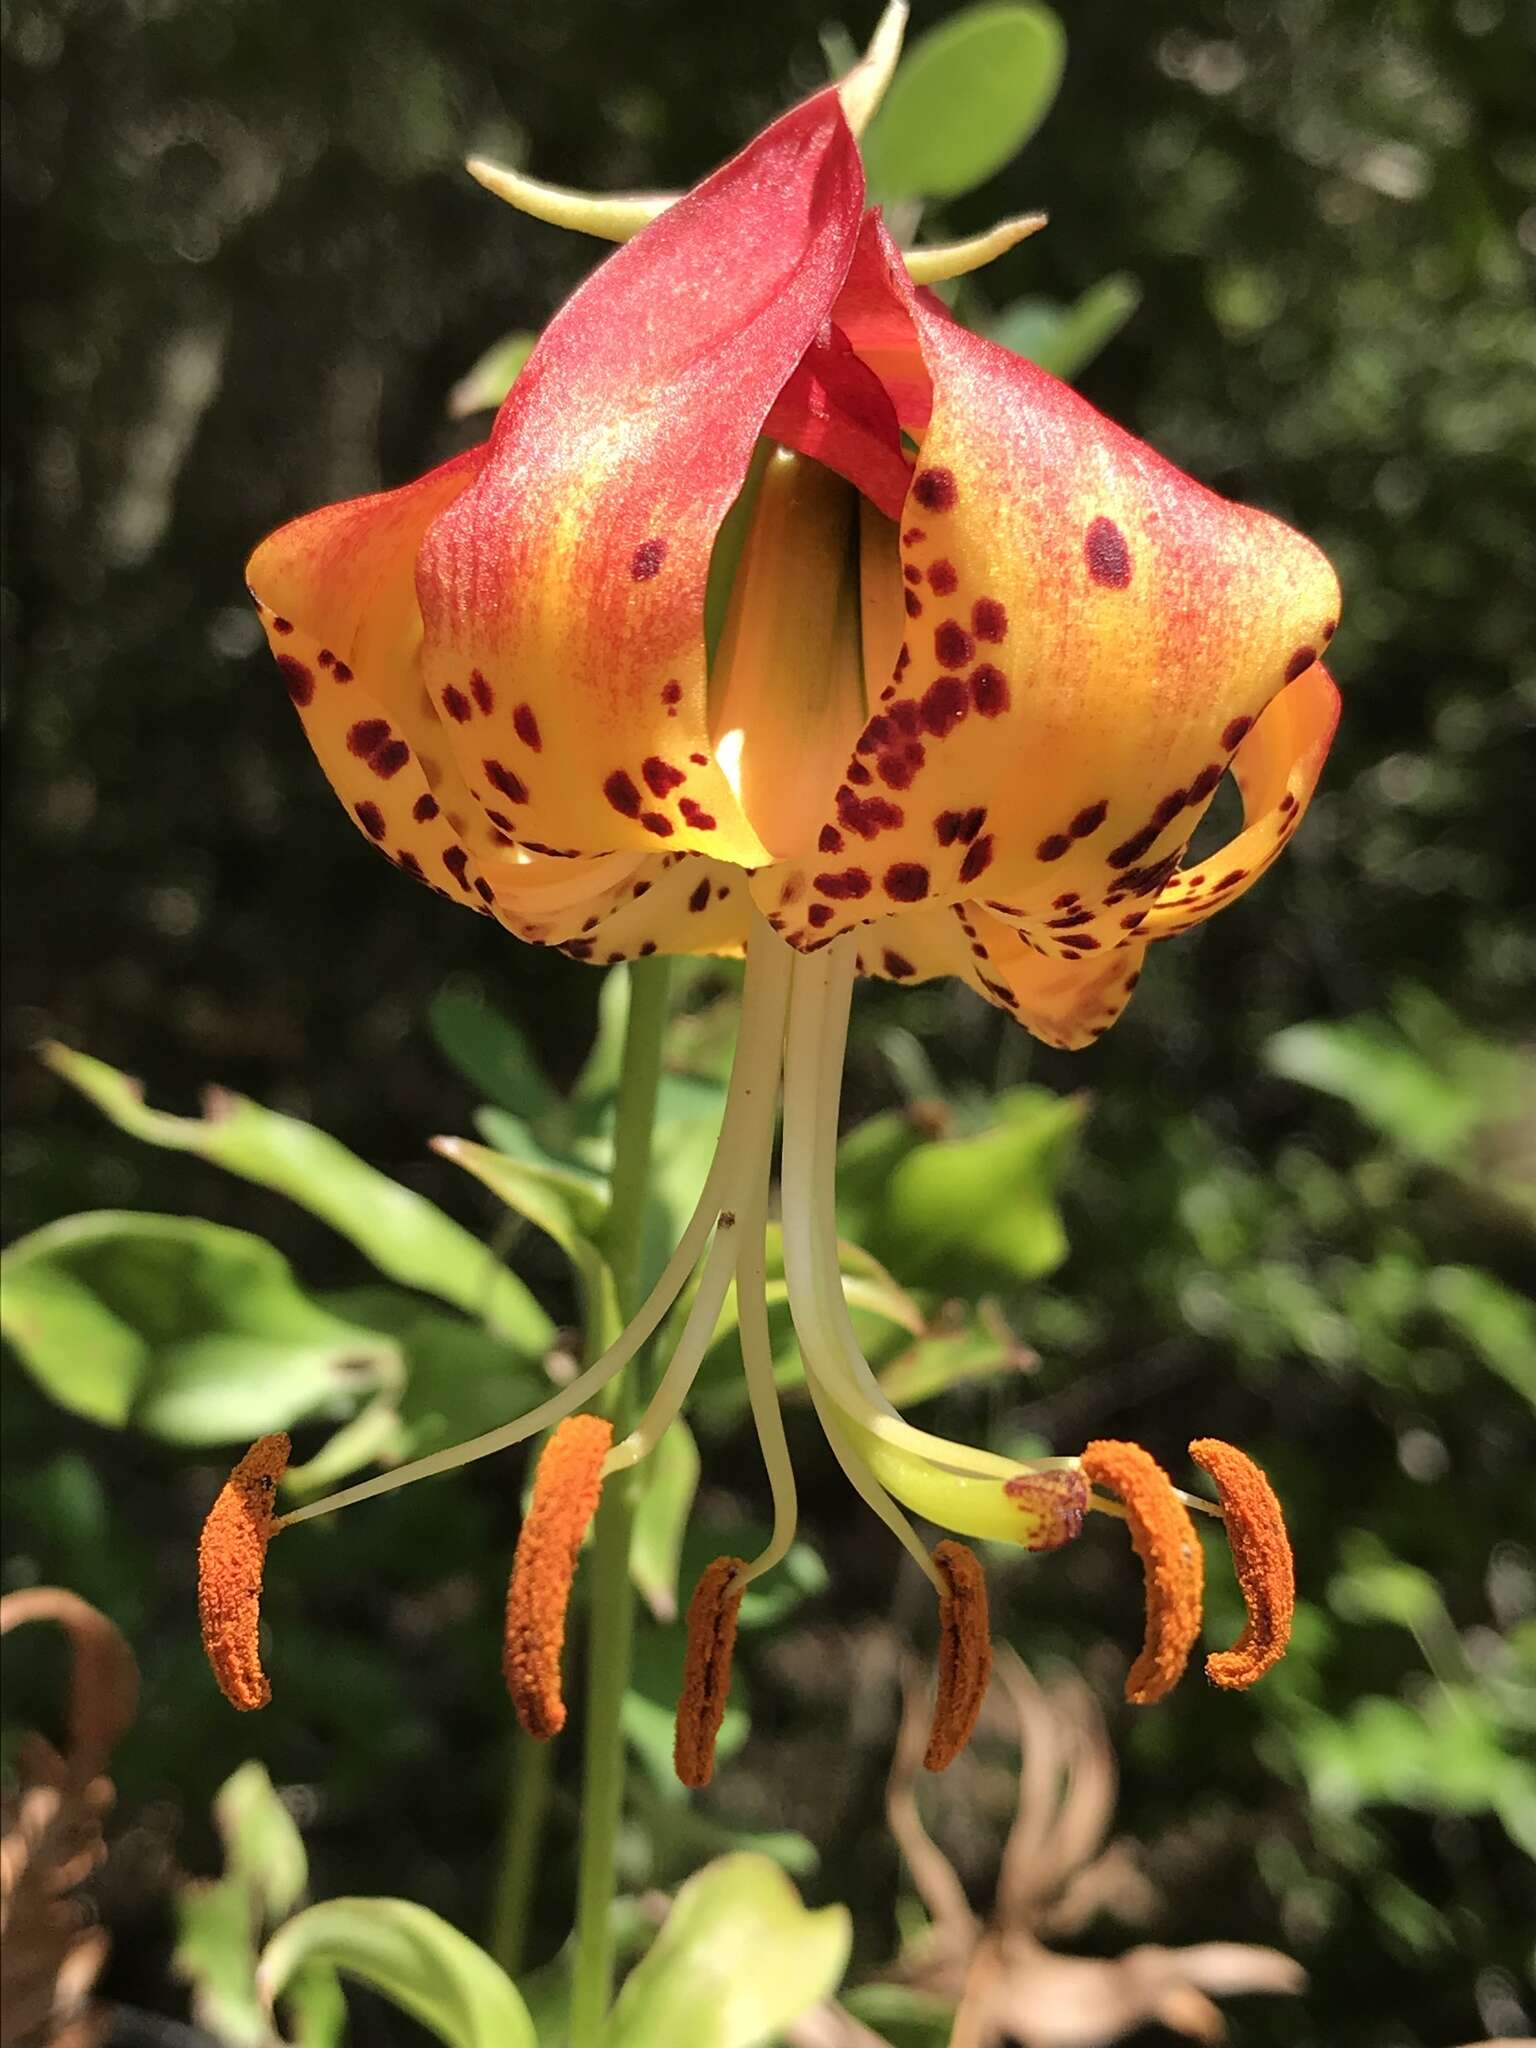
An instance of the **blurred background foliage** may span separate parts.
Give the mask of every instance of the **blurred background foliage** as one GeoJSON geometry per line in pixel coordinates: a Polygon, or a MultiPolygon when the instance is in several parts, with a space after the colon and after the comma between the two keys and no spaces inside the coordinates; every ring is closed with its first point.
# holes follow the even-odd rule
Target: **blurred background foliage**
{"type": "MultiPolygon", "coordinates": [[[[162,2014],[187,2009],[170,1969],[180,1879],[220,1868],[212,1795],[245,1759],[260,1759],[303,1828],[317,1896],[388,1889],[485,1936],[510,1752],[492,1642],[520,1475],[498,1463],[295,1538],[271,1592],[280,1711],[236,1722],[203,1673],[189,1617],[193,1537],[232,1440],[290,1417],[329,1468],[487,1424],[529,1394],[549,1332],[580,1314],[584,1204],[600,1184],[614,1014],[599,1032],[600,977],[403,887],[341,823],[269,669],[239,583],[249,544],[297,509],[407,477],[482,432],[463,379],[504,336],[537,329],[598,252],[502,210],[458,170],[472,149],[589,187],[684,185],[731,150],[870,25],[796,0],[723,18],[700,0],[571,0],[557,12],[474,0],[6,0],[4,338],[7,1237],[93,1211],[33,1252],[29,1364],[4,1360],[4,1584],[68,1583],[124,1628],[145,1670],[142,1720],[118,1756],[121,1840],[102,1880],[113,1995],[162,2014]],[[353,1159],[244,1109],[216,1138],[136,1112],[111,1068],[142,1076],[155,1109],[190,1118],[208,1081],[335,1135],[353,1159]],[[425,1149],[431,1132],[475,1136],[523,1164],[488,1190],[425,1149]],[[471,1237],[510,1251],[521,1279],[486,1297],[471,1237]],[[392,1236],[363,1160],[418,1197],[392,1236]],[[89,1050],[112,1068],[35,1056],[41,1039],[89,1050]]],[[[926,232],[1042,205],[1052,226],[965,289],[965,317],[1076,378],[1091,398],[1211,484],[1282,512],[1333,555],[1348,597],[1333,657],[1347,711],[1321,796],[1287,862],[1219,922],[1157,953],[1126,1020],[1090,1054],[1052,1055],[956,989],[864,990],[855,1009],[843,1191],[866,1329],[894,1388],[999,1449],[1133,1433],[1171,1462],[1192,1433],[1229,1435],[1265,1457],[1294,1518],[1304,1599],[1292,1658],[1246,1701],[1186,1691],[1149,1717],[1109,1710],[1123,1768],[1119,1824],[1144,1846],[1160,1941],[1243,1939],[1285,1946],[1312,1975],[1304,2004],[1244,2009],[1244,2041],[1425,2048],[1530,2029],[1536,1626],[1532,812],[1536,175],[1536,28],[1506,0],[1079,1],[1055,105],[1020,160],[958,193],[931,175],[926,232]]],[[[920,1591],[800,1426],[808,1539],[750,1613],[730,1767],[692,1809],[661,1767],[678,1643],[669,1592],[763,1504],[723,1345],[648,1530],[648,1626],[629,1730],[637,1761],[626,1877],[671,1888],[722,1847],[767,1847],[815,1904],[852,1904],[856,1974],[896,1953],[902,1888],[880,1812],[900,1646],[929,1627],[920,1591]]],[[[1036,1660],[1071,1659],[1110,1702],[1136,1629],[1134,1573],[1102,1530],[1054,1561],[992,1558],[998,1628],[1036,1660]]],[[[730,974],[690,976],[672,1039],[665,1211],[700,1171],[728,1038],[730,974]]],[[[1013,1782],[969,1758],[934,1789],[933,1820],[976,1898],[986,1897],[1013,1782]]],[[[561,1754],[529,1956],[549,1956],[567,1925],[574,1755],[561,1754]]],[[[9,1660],[8,1718],[43,1719],[48,1656],[29,1644],[9,1660]]],[[[406,2023],[370,2004],[358,2039],[406,2040],[406,2023]]],[[[1100,1918],[1076,1946],[1113,1954],[1126,1931],[1100,1918]]]]}

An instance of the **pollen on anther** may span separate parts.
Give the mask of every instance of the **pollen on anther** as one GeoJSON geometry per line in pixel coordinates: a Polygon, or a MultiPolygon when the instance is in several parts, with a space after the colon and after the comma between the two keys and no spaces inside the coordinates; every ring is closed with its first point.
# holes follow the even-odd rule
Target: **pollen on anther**
{"type": "Polygon", "coordinates": [[[946,1585],[940,1601],[940,1638],[936,1700],[923,1764],[930,1772],[944,1771],[964,1749],[973,1731],[991,1676],[992,1654],[986,1586],[980,1563],[967,1545],[947,1539],[937,1546],[932,1557],[946,1585]]]}
{"type": "Polygon", "coordinates": [[[291,1454],[290,1438],[283,1432],[261,1437],[235,1467],[213,1504],[202,1530],[198,1555],[198,1604],[204,1650],[222,1693],[241,1712],[266,1706],[271,1696],[259,1652],[260,1604],[266,1553],[273,1531],[274,1496],[291,1454]]]}
{"type": "Polygon", "coordinates": [[[559,1424],[539,1459],[529,1509],[519,1537],[507,1594],[502,1669],[518,1720],[529,1735],[542,1741],[558,1733],[567,1719],[559,1675],[567,1610],[580,1548],[601,1496],[601,1467],[612,1442],[612,1423],[599,1416],[577,1415],[559,1424]]]}
{"type": "Polygon", "coordinates": [[[1207,1655],[1206,1673],[1216,1685],[1228,1689],[1247,1689],[1279,1661],[1289,1642],[1295,1606],[1294,1561],[1280,1503],[1266,1475],[1245,1453],[1219,1439],[1197,1439],[1189,1445],[1190,1457],[1213,1478],[1223,1508],[1228,1539],[1247,1614],[1246,1625],[1232,1649],[1207,1655]]]}
{"type": "Polygon", "coordinates": [[[1146,1589],[1146,1625],[1144,1645],[1126,1678],[1125,1695],[1130,1704],[1149,1705],[1164,1697],[1181,1678],[1201,1625],[1203,1593],[1203,1553],[1190,1517],[1161,1467],[1139,1444],[1102,1439],[1086,1446],[1079,1464],[1089,1479],[1118,1497],[1124,1505],[1134,1547],[1143,1565],[1146,1589]]]}
{"type": "Polygon", "coordinates": [[[701,1575],[689,1605],[684,1673],[675,1722],[674,1767],[681,1784],[694,1790],[708,1785],[713,1773],[715,1746],[728,1702],[739,1611],[746,1584],[744,1562],[728,1556],[714,1560],[701,1575]]]}

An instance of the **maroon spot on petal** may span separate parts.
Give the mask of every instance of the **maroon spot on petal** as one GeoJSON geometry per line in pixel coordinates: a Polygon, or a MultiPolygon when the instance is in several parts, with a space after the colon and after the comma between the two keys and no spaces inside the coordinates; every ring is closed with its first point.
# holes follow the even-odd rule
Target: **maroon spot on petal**
{"type": "Polygon", "coordinates": [[[1149,819],[1148,826],[1155,836],[1188,805],[1188,793],[1186,789],[1180,788],[1169,793],[1157,802],[1149,819]]]}
{"type": "Polygon", "coordinates": [[[679,810],[685,822],[696,830],[707,831],[716,829],[717,819],[692,798],[684,797],[679,800],[679,810]]]}
{"type": "Polygon", "coordinates": [[[410,750],[405,741],[391,737],[369,755],[369,764],[375,774],[382,779],[391,779],[410,759],[410,750]]]}
{"type": "Polygon", "coordinates": [[[1148,825],[1110,851],[1106,860],[1110,867],[1117,869],[1127,868],[1148,850],[1158,835],[1157,829],[1148,825]]]}
{"type": "Polygon", "coordinates": [[[824,854],[837,854],[843,852],[844,844],[843,834],[829,824],[822,827],[818,839],[818,851],[824,854]]]}
{"type": "Polygon", "coordinates": [[[1007,616],[1005,608],[1000,601],[990,598],[981,598],[974,604],[972,612],[972,630],[977,640],[993,644],[1001,643],[1007,636],[1007,616]]]}
{"type": "Polygon", "coordinates": [[[908,616],[914,619],[921,617],[923,610],[922,603],[910,588],[904,592],[904,605],[908,616]]]}
{"type": "MultiPolygon", "coordinates": [[[[516,828],[512,819],[501,811],[487,808],[485,815],[490,823],[498,828],[504,833],[514,832],[516,828]]],[[[541,852],[553,852],[553,849],[542,846],[536,842],[528,841],[527,846],[530,851],[541,852]]]]}
{"type": "Polygon", "coordinates": [[[645,541],[635,548],[630,561],[630,574],[635,581],[643,581],[653,579],[662,568],[668,551],[668,545],[665,539],[654,537],[645,541]]]}
{"type": "Polygon", "coordinates": [[[903,577],[906,582],[914,586],[920,585],[923,579],[923,571],[916,564],[908,563],[903,567],[903,577]]]}
{"type": "Polygon", "coordinates": [[[1287,662],[1284,674],[1286,682],[1293,681],[1306,671],[1317,659],[1317,652],[1312,646],[1303,645],[1295,650],[1287,662]]]}
{"type": "Polygon", "coordinates": [[[490,904],[496,900],[494,890],[490,883],[482,877],[475,877],[474,888],[485,903],[490,904]]]}
{"type": "Polygon", "coordinates": [[[823,895],[834,900],[858,900],[867,895],[872,887],[870,875],[862,868],[851,868],[843,871],[826,872],[815,875],[812,884],[823,895]]]}
{"type": "Polygon", "coordinates": [[[290,634],[294,629],[292,622],[282,616],[274,616],[272,620],[272,628],[275,632],[285,635],[290,634]]]}
{"type": "Polygon", "coordinates": [[[376,841],[382,841],[386,833],[385,819],[378,805],[367,799],[354,806],[355,815],[365,831],[376,841]]]}
{"type": "MultiPolygon", "coordinates": [[[[899,828],[904,822],[905,813],[901,807],[878,795],[860,798],[845,784],[839,787],[836,800],[839,820],[846,829],[862,839],[873,840],[881,831],[899,828]]],[[[835,849],[822,849],[841,851],[841,838],[835,849]]]]}
{"type": "Polygon", "coordinates": [[[1100,940],[1085,932],[1073,932],[1062,935],[1059,944],[1078,950],[1087,951],[1100,949],[1100,940]]]}
{"type": "Polygon", "coordinates": [[[529,802],[529,791],[519,776],[498,760],[487,758],[482,763],[483,770],[488,780],[497,791],[513,803],[520,804],[529,802]]]}
{"type": "Polygon", "coordinates": [[[653,754],[642,763],[642,775],[652,794],[659,799],[666,796],[686,779],[683,772],[660,757],[653,754]]]}
{"type": "Polygon", "coordinates": [[[1221,746],[1229,752],[1235,749],[1250,729],[1253,723],[1251,718],[1245,716],[1233,719],[1224,729],[1221,735],[1221,746]]]}
{"type": "Polygon", "coordinates": [[[971,844],[960,867],[959,878],[962,883],[971,883],[991,865],[994,850],[992,834],[984,834],[971,844]]]}
{"type": "Polygon", "coordinates": [[[1338,621],[1334,619],[1329,619],[1323,625],[1320,636],[1322,642],[1325,646],[1332,638],[1337,631],[1338,621]]]}
{"type": "Polygon", "coordinates": [[[641,814],[640,821],[645,829],[659,837],[666,837],[674,835],[673,822],[663,814],[653,811],[647,811],[641,814]]]}
{"type": "Polygon", "coordinates": [[[926,759],[925,751],[920,742],[907,742],[879,756],[876,766],[881,779],[890,788],[903,791],[909,788],[926,759]]]}
{"type": "Polygon", "coordinates": [[[349,728],[347,735],[348,750],[360,759],[368,760],[391,736],[391,728],[386,720],[379,718],[360,720],[349,728]]]}
{"type": "Polygon", "coordinates": [[[829,903],[814,903],[807,909],[807,922],[814,927],[821,927],[832,921],[835,914],[829,903]]]}
{"type": "Polygon", "coordinates": [[[1186,793],[1186,803],[1193,805],[1204,801],[1218,785],[1225,771],[1221,764],[1212,763],[1206,765],[1191,783],[1186,793]]]}
{"type": "Polygon", "coordinates": [[[418,823],[427,823],[439,814],[439,806],[435,797],[428,793],[418,797],[413,806],[412,817],[418,823]]]}
{"type": "Polygon", "coordinates": [[[680,702],[682,694],[682,684],[676,679],[669,679],[662,687],[660,694],[662,703],[668,706],[674,706],[680,702]]]}
{"type": "Polygon", "coordinates": [[[1131,913],[1126,914],[1121,920],[1122,929],[1133,930],[1143,922],[1149,913],[1146,909],[1140,909],[1131,913]]]}
{"type": "Polygon", "coordinates": [[[965,716],[969,708],[969,698],[965,686],[957,676],[944,676],[937,679],[924,694],[919,708],[923,725],[930,734],[939,739],[947,737],[965,716]]]}
{"type": "Polygon", "coordinates": [[[902,979],[914,976],[917,970],[905,957],[892,949],[887,948],[883,951],[882,960],[886,973],[894,978],[902,979]]]}
{"type": "Polygon", "coordinates": [[[936,657],[945,668],[958,668],[969,662],[974,654],[974,643],[971,637],[956,620],[946,620],[935,629],[934,642],[936,657]]]}
{"type": "Polygon", "coordinates": [[[1129,584],[1132,574],[1132,564],[1128,545],[1120,529],[1112,520],[1101,516],[1090,522],[1084,540],[1084,554],[1091,579],[1104,587],[1123,588],[1129,584]]]}
{"type": "Polygon", "coordinates": [[[1049,929],[1066,930],[1093,924],[1094,914],[1087,910],[1078,910],[1047,920],[1049,929]]]}
{"type": "Polygon", "coordinates": [[[494,706],[494,693],[492,687],[482,672],[477,669],[470,674],[469,685],[475,702],[482,714],[489,714],[494,706]]]}
{"type": "Polygon", "coordinates": [[[647,880],[640,880],[633,885],[631,893],[634,899],[639,899],[649,892],[653,884],[647,880]]]}
{"type": "Polygon", "coordinates": [[[933,562],[928,569],[928,582],[935,594],[941,596],[951,595],[957,588],[959,580],[957,572],[951,562],[942,558],[933,562]]]}
{"type": "Polygon", "coordinates": [[[1281,798],[1278,807],[1282,813],[1288,813],[1296,807],[1297,798],[1288,790],[1281,798]]]}
{"type": "Polygon", "coordinates": [[[457,686],[449,685],[444,688],[441,694],[441,699],[444,709],[455,722],[467,722],[472,715],[472,708],[468,697],[457,686]]]}
{"type": "Polygon", "coordinates": [[[1036,848],[1036,858],[1043,862],[1050,862],[1060,859],[1068,852],[1072,843],[1066,834],[1052,834],[1042,840],[1036,848]]]}
{"type": "Polygon", "coordinates": [[[1219,890],[1224,890],[1231,887],[1246,878],[1247,870],[1241,868],[1232,871],[1218,880],[1213,887],[1219,890]]]}
{"type": "Polygon", "coordinates": [[[911,546],[921,542],[926,538],[926,530],[913,526],[905,530],[901,537],[902,546],[911,546]]]}
{"type": "Polygon", "coordinates": [[[983,663],[971,672],[970,683],[973,704],[978,713],[985,717],[994,718],[1007,711],[1010,703],[1010,693],[1007,679],[1003,672],[991,664],[983,663]]]}
{"type": "Polygon", "coordinates": [[[1072,820],[1068,828],[1069,836],[1075,840],[1090,836],[1100,828],[1107,815],[1107,800],[1101,800],[1083,809],[1072,820]]]}
{"type": "Polygon", "coordinates": [[[637,786],[627,771],[620,769],[611,773],[603,783],[603,791],[610,805],[622,815],[632,818],[639,817],[642,800],[637,786]]]}
{"type": "Polygon", "coordinates": [[[891,705],[888,715],[891,726],[908,737],[914,737],[920,732],[922,724],[920,708],[916,700],[904,697],[891,705]]]}
{"type": "Polygon", "coordinates": [[[461,888],[468,892],[469,885],[465,875],[468,859],[466,848],[456,845],[445,850],[442,856],[442,863],[461,888]]]}
{"type": "Polygon", "coordinates": [[[710,883],[707,877],[698,883],[688,898],[689,912],[700,913],[707,908],[710,898],[710,883]]]}
{"type": "Polygon", "coordinates": [[[532,707],[526,703],[520,703],[514,710],[512,720],[514,730],[518,738],[534,752],[542,751],[542,737],[536,716],[532,707]]]}
{"type": "Polygon", "coordinates": [[[957,500],[957,488],[953,472],[945,467],[929,467],[918,474],[912,487],[912,496],[925,510],[937,513],[947,512],[953,508],[957,500]]]}
{"type": "Polygon", "coordinates": [[[595,949],[591,941],[578,939],[565,943],[560,949],[573,959],[580,961],[590,960],[595,949]]]}
{"type": "Polygon", "coordinates": [[[335,681],[342,684],[350,682],[353,678],[353,671],[344,661],[336,660],[332,667],[332,674],[335,681]]]}
{"type": "Polygon", "coordinates": [[[923,900],[928,893],[930,882],[929,869],[920,863],[903,862],[894,864],[887,869],[882,879],[885,893],[895,901],[912,902],[923,900]]]}
{"type": "Polygon", "coordinates": [[[423,869],[415,854],[408,850],[402,850],[393,857],[401,870],[420,880],[426,879],[423,869]]]}
{"type": "Polygon", "coordinates": [[[313,699],[315,684],[312,672],[304,663],[289,655],[278,655],[275,660],[292,701],[301,708],[308,705],[313,699]]]}

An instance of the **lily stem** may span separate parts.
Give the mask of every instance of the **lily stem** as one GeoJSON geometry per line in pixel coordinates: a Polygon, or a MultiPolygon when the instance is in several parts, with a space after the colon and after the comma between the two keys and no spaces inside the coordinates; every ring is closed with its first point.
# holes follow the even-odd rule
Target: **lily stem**
{"type": "MultiPolygon", "coordinates": [[[[613,1991],[615,1862],[624,1791],[625,1765],[622,1707],[631,1672],[634,1612],[629,1559],[637,1490],[637,1473],[623,1470],[607,1480],[596,1520],[590,1573],[584,1771],[569,2034],[572,2048],[598,2048],[613,1991]]],[[[663,957],[632,963],[629,1013],[617,1103],[610,1202],[603,1239],[619,1315],[626,1320],[639,1305],[642,1293],[643,1247],[656,1104],[669,997],[670,962],[663,957]]],[[[627,1375],[609,1385],[605,1406],[622,1438],[636,1405],[627,1375]]],[[[601,1351],[618,1333],[589,1333],[589,1347],[601,1351]]]]}

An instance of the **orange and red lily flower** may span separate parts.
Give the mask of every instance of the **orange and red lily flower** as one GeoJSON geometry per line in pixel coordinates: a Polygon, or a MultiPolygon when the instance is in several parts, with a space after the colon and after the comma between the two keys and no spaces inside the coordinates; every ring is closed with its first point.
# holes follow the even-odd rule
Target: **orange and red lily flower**
{"type": "MultiPolygon", "coordinates": [[[[398,867],[528,940],[603,964],[666,951],[748,955],[741,1042],[716,1165],[667,1274],[620,1344],[561,1394],[504,1431],[285,1516],[286,1525],[526,1436],[578,1408],[640,1348],[701,1259],[697,1305],[647,1416],[629,1439],[595,1453],[599,1475],[641,1457],[676,1413],[733,1279],[739,1292],[744,1365],[778,1509],[773,1545],[713,1587],[702,1626],[717,1649],[745,1581],[784,1555],[794,1507],[762,1321],[762,1238],[782,1077],[784,1257],[811,1396],[850,1479],[920,1560],[944,1602],[950,1721],[979,1705],[984,1609],[952,1543],[935,1564],[895,1501],[959,1531],[1047,1548],[1076,1534],[1095,1479],[1119,1499],[1149,1576],[1149,1637],[1132,1696],[1157,1698],[1181,1671],[1200,1623],[1200,1548],[1180,1497],[1144,1452],[1112,1444],[1029,1468],[928,1435],[890,1410],[858,1348],[838,1284],[832,1178],[842,1049],[853,978],[958,976],[1052,1046],[1084,1047],[1112,1024],[1137,984],[1148,943],[1189,928],[1247,891],[1280,853],[1309,805],[1337,722],[1338,694],[1320,658],[1338,619],[1338,583],[1319,551],[1276,519],[1207,491],[1031,363],[965,330],[914,277],[866,197],[854,122],[870,100],[869,70],[786,113],[712,177],[653,215],[566,303],[535,348],[484,443],[401,489],[310,513],[263,542],[248,567],[252,593],[314,751],[356,824],[398,867]],[[1185,869],[1187,843],[1228,771],[1242,796],[1245,826],[1224,849],[1185,869]]],[[[1282,1649],[1289,1616],[1289,1558],[1268,1487],[1239,1453],[1200,1444],[1229,1512],[1242,1504],[1254,1623],[1212,1676],[1249,1683],[1282,1649]]],[[[547,1628],[526,1574],[508,1626],[547,1628]]],[[[716,1698],[720,1659],[704,1645],[696,1660],[716,1698]]],[[[552,1720],[546,1668],[532,1719],[552,1720]]],[[[508,1671],[539,1662],[509,1641],[508,1671]]]]}

